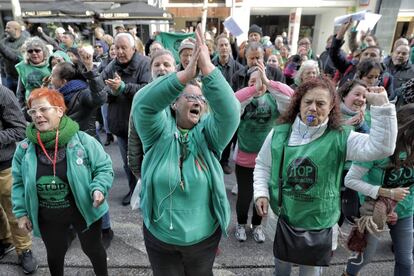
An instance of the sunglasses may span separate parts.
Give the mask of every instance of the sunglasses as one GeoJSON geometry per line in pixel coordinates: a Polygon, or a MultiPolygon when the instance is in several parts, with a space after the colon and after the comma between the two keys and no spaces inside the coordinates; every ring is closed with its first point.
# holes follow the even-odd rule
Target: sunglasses
{"type": "Polygon", "coordinates": [[[26,51],[30,54],[32,54],[33,52],[38,53],[39,53],[43,50],[39,49],[30,49],[26,51]]]}
{"type": "Polygon", "coordinates": [[[207,100],[206,99],[203,95],[197,95],[184,93],[184,94],[181,95],[189,102],[199,102],[205,104],[206,104],[207,100]]]}
{"type": "Polygon", "coordinates": [[[38,111],[39,112],[42,114],[43,114],[47,113],[50,109],[54,108],[58,108],[58,106],[41,106],[43,107],[35,108],[34,108],[27,110],[28,115],[32,117],[36,115],[38,111]]]}

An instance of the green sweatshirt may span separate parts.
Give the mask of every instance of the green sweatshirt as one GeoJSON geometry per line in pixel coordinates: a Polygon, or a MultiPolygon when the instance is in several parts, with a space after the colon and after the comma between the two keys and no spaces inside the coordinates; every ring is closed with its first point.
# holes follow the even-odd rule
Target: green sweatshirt
{"type": "MultiPolygon", "coordinates": [[[[72,137],[66,147],[67,174],[69,185],[75,200],[76,205],[85,220],[88,227],[104,215],[108,210],[108,205],[106,201],[97,208],[93,208],[93,191],[98,190],[102,192],[106,199],[114,177],[111,160],[108,154],[104,150],[99,142],[94,138],[81,131],[80,131],[72,137]]],[[[12,165],[12,171],[13,181],[12,192],[13,212],[17,219],[27,215],[33,226],[33,232],[35,236],[40,237],[40,233],[38,221],[38,210],[39,206],[38,193],[36,189],[36,184],[37,160],[35,145],[26,139],[19,144],[14,155],[12,165]]]]}
{"type": "Polygon", "coordinates": [[[145,225],[154,236],[164,242],[181,246],[195,244],[211,236],[219,225],[225,233],[230,221],[230,206],[226,195],[222,170],[219,161],[222,152],[232,137],[239,123],[240,106],[232,90],[218,69],[216,69],[208,75],[202,78],[203,92],[209,103],[210,113],[204,114],[199,123],[186,133],[180,132],[169,106],[180,94],[185,86],[180,83],[175,72],[160,78],[144,87],[133,100],[131,115],[138,133],[142,141],[145,153],[142,168],[142,176],[141,207],[145,225]],[[181,172],[179,164],[180,152],[184,147],[189,157],[184,161],[181,172]],[[183,178],[184,187],[179,184],[183,178]]]}

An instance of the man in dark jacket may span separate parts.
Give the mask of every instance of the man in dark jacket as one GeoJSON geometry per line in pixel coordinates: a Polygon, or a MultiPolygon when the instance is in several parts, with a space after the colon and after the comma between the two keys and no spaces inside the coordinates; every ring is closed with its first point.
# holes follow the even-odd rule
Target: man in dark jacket
{"type": "Polygon", "coordinates": [[[32,242],[30,234],[19,228],[18,223],[12,212],[11,190],[12,186],[12,170],[11,168],[13,155],[16,148],[16,142],[25,139],[25,132],[26,122],[20,108],[17,100],[13,92],[0,84],[0,260],[8,253],[15,249],[17,253],[19,263],[25,273],[32,273],[36,270],[38,266],[36,261],[32,254],[31,248],[32,242]]]}
{"type": "MultiPolygon", "coordinates": [[[[231,86],[235,92],[242,88],[247,87],[250,76],[249,71],[250,68],[257,66],[258,62],[261,61],[264,63],[264,51],[263,47],[260,43],[254,42],[250,42],[246,48],[246,59],[247,65],[242,68],[233,74],[231,86]]],[[[271,80],[282,82],[284,83],[285,79],[282,72],[277,68],[266,66],[266,73],[267,77],[271,80]]]]}
{"type": "Polygon", "coordinates": [[[108,122],[110,131],[117,136],[117,139],[124,165],[124,169],[127,175],[130,189],[128,193],[123,199],[122,204],[128,205],[137,181],[135,177],[132,173],[127,164],[127,150],[128,134],[129,116],[133,98],[136,93],[151,80],[150,63],[148,58],[139,54],[135,50],[135,41],[131,34],[127,33],[118,33],[115,38],[115,44],[117,57],[100,73],[102,85],[106,85],[104,89],[108,94],[108,122]]]}
{"type": "MultiPolygon", "coordinates": [[[[327,40],[326,44],[325,49],[320,55],[319,60],[319,65],[321,72],[328,76],[332,79],[335,75],[336,69],[329,55],[329,49],[331,48],[333,36],[332,34],[327,40]]],[[[346,55],[346,53],[341,50],[341,55],[346,55]]]]}
{"type": "MultiPolygon", "coordinates": [[[[225,78],[229,85],[232,85],[232,78],[235,73],[244,67],[241,64],[232,58],[231,52],[231,48],[229,39],[225,35],[220,35],[216,40],[216,50],[219,54],[214,58],[213,58],[212,62],[221,72],[225,78]]],[[[234,138],[224,150],[221,157],[220,163],[222,167],[224,173],[228,174],[232,174],[232,169],[229,165],[229,159],[231,150],[231,146],[233,142],[235,142],[237,136],[235,134],[234,138]]]]}
{"type": "MultiPolygon", "coordinates": [[[[346,58],[346,56],[341,53],[341,48],[344,43],[344,37],[352,22],[344,23],[333,38],[332,44],[329,50],[329,55],[336,69],[342,74],[342,78],[340,80],[338,84],[339,87],[343,85],[346,81],[354,79],[358,62],[360,62],[366,59],[372,59],[382,63],[382,51],[380,47],[376,46],[369,46],[361,50],[359,61],[351,61],[346,58]]],[[[380,77],[380,81],[379,86],[383,86],[386,90],[390,100],[394,99],[396,95],[393,89],[393,77],[388,72],[384,71],[380,77]]]]}
{"type": "Polygon", "coordinates": [[[407,45],[400,45],[395,48],[392,54],[391,59],[385,65],[387,66],[387,70],[394,78],[394,92],[403,85],[402,84],[408,81],[414,77],[414,65],[409,63],[410,47],[407,45]]]}
{"type": "Polygon", "coordinates": [[[18,22],[14,21],[9,21],[6,25],[5,31],[6,37],[0,41],[0,54],[3,58],[4,62],[4,66],[6,77],[6,82],[4,85],[16,93],[18,80],[18,74],[16,70],[15,65],[22,59],[20,49],[27,37],[23,35],[21,30],[21,26],[18,22]]]}

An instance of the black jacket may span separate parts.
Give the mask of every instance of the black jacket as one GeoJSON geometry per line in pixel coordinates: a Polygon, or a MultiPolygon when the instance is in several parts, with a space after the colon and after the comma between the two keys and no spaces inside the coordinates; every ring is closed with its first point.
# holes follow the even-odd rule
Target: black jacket
{"type": "Polygon", "coordinates": [[[232,83],[232,78],[235,73],[239,70],[243,68],[243,65],[242,65],[231,57],[230,56],[228,62],[224,66],[220,64],[219,60],[219,56],[216,56],[216,57],[212,59],[212,63],[219,69],[225,78],[227,82],[231,85],[232,83]]]}
{"type": "Polygon", "coordinates": [[[123,64],[119,64],[116,59],[110,62],[101,73],[101,84],[108,95],[108,122],[110,131],[117,136],[127,139],[128,136],[129,116],[133,98],[136,93],[151,80],[150,63],[149,58],[136,53],[135,53],[129,63],[125,65],[123,64]],[[123,92],[116,96],[113,95],[110,88],[104,84],[104,80],[109,79],[113,79],[116,71],[125,84],[125,88],[123,92]]]}
{"type": "Polygon", "coordinates": [[[23,140],[25,136],[26,121],[20,108],[16,97],[12,91],[6,87],[0,84],[0,171],[1,171],[10,167],[14,152],[16,148],[16,142],[23,140]]]}
{"type": "MultiPolygon", "coordinates": [[[[329,55],[335,67],[342,75],[341,79],[338,83],[338,87],[340,87],[348,80],[354,79],[357,70],[357,66],[358,62],[354,63],[346,58],[346,57],[341,51],[341,47],[344,43],[344,40],[337,39],[335,34],[333,38],[331,47],[329,50],[329,55]]],[[[380,86],[382,86],[386,89],[389,99],[392,100],[395,98],[394,83],[394,77],[385,70],[380,77],[380,86]]],[[[383,64],[383,65],[385,69],[385,65],[383,64]]]]}
{"type": "Polygon", "coordinates": [[[97,110],[101,105],[105,103],[107,99],[107,95],[103,88],[101,90],[101,85],[99,81],[99,75],[96,70],[94,71],[90,71],[83,74],[87,81],[89,87],[78,91],[72,96],[70,100],[65,101],[67,108],[66,115],[79,124],[80,130],[84,131],[90,135],[95,137],[95,126],[96,114],[97,110]]]}
{"type": "Polygon", "coordinates": [[[390,58],[385,65],[386,65],[387,69],[387,73],[388,71],[394,78],[394,87],[393,85],[394,91],[395,91],[402,86],[402,84],[408,81],[413,78],[414,78],[414,65],[413,65],[408,62],[402,65],[398,65],[398,66],[394,65],[391,58],[390,58]]]}

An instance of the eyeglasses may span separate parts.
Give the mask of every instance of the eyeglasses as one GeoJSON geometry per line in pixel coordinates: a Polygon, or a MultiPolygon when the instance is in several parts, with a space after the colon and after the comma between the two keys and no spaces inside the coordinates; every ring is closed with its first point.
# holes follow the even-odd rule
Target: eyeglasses
{"type": "Polygon", "coordinates": [[[50,109],[54,108],[58,108],[58,106],[41,106],[43,107],[36,108],[32,108],[28,110],[27,111],[28,115],[32,117],[36,115],[38,111],[39,112],[42,114],[43,114],[47,113],[50,109]]]}
{"type": "Polygon", "coordinates": [[[38,53],[42,52],[42,50],[40,49],[30,49],[26,51],[30,54],[32,54],[33,52],[38,53]]]}
{"type": "Polygon", "coordinates": [[[95,45],[94,48],[103,48],[103,47],[99,45],[95,45]]]}
{"type": "Polygon", "coordinates": [[[205,104],[207,102],[206,98],[202,95],[186,94],[186,93],[181,95],[189,102],[199,102],[205,104]]]}

